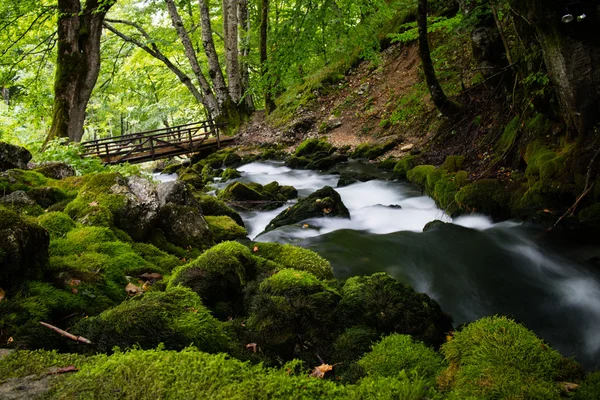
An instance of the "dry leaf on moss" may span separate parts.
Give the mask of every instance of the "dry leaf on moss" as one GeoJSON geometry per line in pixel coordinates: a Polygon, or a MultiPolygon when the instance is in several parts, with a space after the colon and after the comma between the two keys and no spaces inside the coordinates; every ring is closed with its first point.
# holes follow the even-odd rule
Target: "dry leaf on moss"
{"type": "Polygon", "coordinates": [[[5,292],[1,287],[0,289],[0,301],[2,301],[5,297],[5,292]]]}
{"type": "Polygon", "coordinates": [[[328,364],[322,364],[322,365],[315,367],[315,368],[310,375],[311,377],[320,378],[322,379],[329,370],[330,372],[333,368],[334,367],[328,364]]]}
{"type": "Polygon", "coordinates": [[[143,292],[143,289],[131,283],[130,283],[125,287],[125,291],[131,296],[134,296],[143,292]]]}
{"type": "Polygon", "coordinates": [[[250,343],[246,345],[246,349],[250,350],[255,353],[257,352],[257,344],[255,343],[250,343]]]}

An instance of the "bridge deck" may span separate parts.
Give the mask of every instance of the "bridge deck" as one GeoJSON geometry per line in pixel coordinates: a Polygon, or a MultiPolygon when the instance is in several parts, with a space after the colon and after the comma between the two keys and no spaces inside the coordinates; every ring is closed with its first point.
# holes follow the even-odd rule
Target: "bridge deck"
{"type": "Polygon", "coordinates": [[[192,154],[204,149],[213,147],[218,148],[229,144],[236,138],[232,137],[221,137],[219,129],[221,126],[210,121],[202,122],[125,135],[119,137],[94,140],[81,143],[84,150],[84,156],[99,156],[105,164],[117,164],[127,162],[132,163],[138,163],[166,158],[184,154],[192,154]]]}

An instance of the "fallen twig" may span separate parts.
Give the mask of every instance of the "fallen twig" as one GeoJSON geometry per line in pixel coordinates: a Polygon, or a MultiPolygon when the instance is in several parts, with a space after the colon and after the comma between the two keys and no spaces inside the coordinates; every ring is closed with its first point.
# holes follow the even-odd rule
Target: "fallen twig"
{"type": "Polygon", "coordinates": [[[81,343],[90,344],[93,343],[89,340],[85,338],[80,336],[76,336],[50,324],[40,321],[41,325],[50,329],[61,335],[66,337],[72,340],[81,343]]]}

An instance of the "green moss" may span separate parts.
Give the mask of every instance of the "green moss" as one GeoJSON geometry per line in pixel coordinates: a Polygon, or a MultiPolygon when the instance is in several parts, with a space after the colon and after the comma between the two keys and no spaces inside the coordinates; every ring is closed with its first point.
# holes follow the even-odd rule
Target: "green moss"
{"type": "Polygon", "coordinates": [[[286,268],[309,272],[320,279],[328,280],[333,278],[333,269],[328,261],[313,251],[303,248],[291,245],[285,245],[274,243],[257,243],[255,246],[256,250],[255,255],[271,260],[286,268]]]}
{"type": "Polygon", "coordinates": [[[596,400],[600,391],[600,371],[588,374],[584,381],[577,390],[572,398],[574,400],[596,400]]]}
{"type": "Polygon", "coordinates": [[[459,190],[455,197],[458,206],[463,210],[467,212],[477,212],[489,215],[496,219],[505,219],[510,216],[509,203],[509,195],[504,186],[498,180],[492,179],[483,179],[472,183],[465,186],[459,190]]]}
{"type": "Polygon", "coordinates": [[[263,281],[260,285],[260,290],[274,295],[281,295],[291,291],[300,290],[309,292],[322,290],[325,286],[324,283],[312,274],[308,272],[291,269],[282,269],[269,278],[263,281]]]}
{"type": "Polygon", "coordinates": [[[498,142],[497,146],[497,150],[500,156],[508,151],[513,145],[516,139],[521,125],[521,121],[520,116],[515,116],[508,124],[505,128],[501,137],[498,142]]]}
{"type": "Polygon", "coordinates": [[[183,263],[178,258],[159,249],[152,244],[142,243],[132,243],[132,248],[134,252],[145,260],[155,265],[164,271],[171,271],[183,263]]]}
{"type": "Polygon", "coordinates": [[[422,187],[427,187],[427,179],[430,174],[435,171],[436,167],[432,165],[419,165],[407,171],[407,176],[408,180],[422,187]]]}
{"type": "Polygon", "coordinates": [[[296,149],[294,153],[295,157],[300,157],[309,156],[319,152],[329,153],[332,149],[334,147],[325,140],[313,139],[309,139],[302,142],[296,149]]]}
{"type": "Polygon", "coordinates": [[[372,144],[364,143],[357,146],[357,147],[351,155],[352,158],[372,160],[380,156],[393,149],[397,144],[396,140],[392,140],[382,144],[372,144]]]}
{"type": "Polygon", "coordinates": [[[455,176],[448,174],[443,174],[439,180],[435,184],[433,192],[433,197],[438,205],[449,214],[452,215],[457,213],[459,208],[455,201],[455,197],[460,187],[455,182],[455,176]]]}
{"type": "Polygon", "coordinates": [[[0,193],[9,194],[15,191],[20,190],[27,192],[34,188],[47,186],[54,181],[37,172],[26,170],[13,169],[3,172],[0,176],[0,193]]]}
{"type": "Polygon", "coordinates": [[[448,315],[443,313],[439,305],[425,294],[415,292],[410,286],[402,284],[383,272],[368,276],[348,278],[342,289],[342,298],[337,312],[341,321],[351,321],[352,325],[361,325],[376,328],[379,333],[398,333],[409,334],[429,345],[438,346],[445,340],[445,333],[452,329],[451,319],[448,315]]]}
{"type": "Polygon", "coordinates": [[[371,351],[363,356],[358,363],[369,376],[380,377],[394,377],[404,370],[407,372],[416,371],[419,376],[433,383],[437,375],[444,367],[443,361],[439,354],[432,349],[419,342],[415,341],[408,335],[394,334],[386,337],[378,343],[373,346],[371,351]]]}
{"type": "Polygon", "coordinates": [[[463,165],[465,158],[464,156],[459,156],[453,155],[455,156],[448,156],[445,160],[441,167],[449,172],[454,173],[460,170],[463,165]]]}
{"type": "MultiPolygon", "coordinates": [[[[213,310],[221,303],[226,304],[232,313],[240,313],[242,308],[242,292],[248,281],[256,278],[256,261],[249,249],[236,242],[224,242],[209,249],[195,260],[174,270],[169,287],[173,287],[179,285],[188,287],[198,293],[206,305],[213,310]]],[[[226,318],[230,315],[219,315],[221,317],[226,318]]]]}
{"type": "Polygon", "coordinates": [[[377,166],[378,169],[387,170],[392,171],[390,170],[394,170],[394,168],[397,164],[398,162],[397,158],[389,157],[384,160],[380,162],[377,166]]]}
{"type": "Polygon", "coordinates": [[[159,229],[154,229],[150,234],[147,241],[159,249],[165,252],[176,256],[181,259],[187,260],[192,259],[197,257],[202,253],[197,249],[192,248],[184,249],[170,242],[166,237],[163,231],[159,229]]]}
{"type": "Polygon", "coordinates": [[[334,350],[334,358],[336,362],[340,362],[347,366],[348,366],[354,361],[359,359],[362,355],[370,350],[372,344],[378,337],[376,329],[366,326],[353,326],[346,329],[343,333],[338,336],[333,344],[334,350]]]}
{"type": "Polygon", "coordinates": [[[81,366],[86,359],[86,357],[76,354],[61,354],[56,351],[37,350],[35,351],[17,351],[0,358],[0,384],[11,378],[19,378],[31,375],[37,375],[39,376],[46,375],[50,367],[62,368],[74,365],[77,367],[81,366]]]}
{"type": "Polygon", "coordinates": [[[461,332],[456,332],[453,338],[443,345],[441,350],[449,365],[438,381],[443,383],[444,389],[450,392],[454,398],[470,398],[487,399],[506,398],[555,399],[561,398],[561,390],[556,379],[561,373],[562,358],[559,353],[552,349],[525,327],[505,317],[487,317],[467,325],[461,332]]]}
{"type": "Polygon", "coordinates": [[[67,215],[61,212],[49,212],[38,217],[38,224],[48,231],[51,239],[63,237],[76,226],[73,220],[67,215]]]}
{"type": "Polygon", "coordinates": [[[239,226],[244,227],[243,221],[241,217],[238,213],[228,206],[222,201],[213,196],[199,194],[195,194],[195,196],[198,201],[205,216],[228,216],[234,220],[239,226]]]}
{"type": "Polygon", "coordinates": [[[143,349],[155,348],[162,342],[167,349],[180,350],[192,344],[202,351],[211,352],[217,352],[225,350],[227,345],[227,338],[220,324],[203,305],[198,295],[189,289],[181,287],[176,287],[163,292],[149,292],[126,301],[115,307],[104,312],[96,317],[83,320],[72,330],[77,333],[90,339],[98,351],[109,352],[116,346],[125,349],[135,345],[143,349]]]}
{"type": "Polygon", "coordinates": [[[236,169],[226,168],[221,175],[222,181],[224,182],[233,179],[239,178],[242,176],[241,175],[236,169]]]}
{"type": "Polygon", "coordinates": [[[333,400],[351,398],[352,394],[343,387],[327,380],[310,378],[300,367],[298,362],[288,364],[279,369],[268,369],[261,365],[254,365],[231,358],[224,354],[212,355],[198,351],[194,348],[188,348],[181,352],[158,350],[134,350],[124,353],[118,352],[110,356],[99,356],[84,364],[78,374],[64,377],[55,391],[55,396],[66,399],[81,398],[91,398],[104,399],[115,398],[115,394],[132,399],[137,399],[153,397],[163,399],[205,399],[226,400],[261,399],[306,399],[327,398],[333,400]]]}
{"type": "Polygon", "coordinates": [[[404,157],[397,162],[393,168],[394,174],[397,178],[406,179],[408,171],[414,168],[415,157],[409,155],[404,157]]]}
{"type": "Polygon", "coordinates": [[[216,243],[233,240],[246,237],[247,233],[246,229],[240,226],[231,218],[227,216],[206,216],[205,218],[212,233],[213,233],[213,237],[216,243]]]}

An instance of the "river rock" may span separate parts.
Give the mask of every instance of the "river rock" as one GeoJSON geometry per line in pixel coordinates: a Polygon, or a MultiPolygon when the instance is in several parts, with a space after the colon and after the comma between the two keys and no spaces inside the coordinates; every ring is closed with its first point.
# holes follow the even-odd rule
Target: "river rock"
{"type": "Polygon", "coordinates": [[[265,230],[265,232],[275,229],[279,227],[298,223],[307,219],[323,217],[331,217],[350,218],[350,213],[343,203],[339,194],[332,187],[327,186],[315,192],[306,198],[302,199],[296,204],[281,213],[271,221],[265,230]]]}
{"type": "Polygon", "coordinates": [[[12,193],[0,198],[0,203],[7,205],[13,205],[11,204],[20,205],[27,205],[31,206],[36,205],[36,202],[27,195],[27,193],[21,190],[16,191],[12,193]]]}
{"type": "Polygon", "coordinates": [[[48,163],[45,163],[37,167],[35,171],[40,173],[45,176],[52,179],[61,180],[65,178],[75,176],[75,169],[71,166],[67,164],[59,162],[52,162],[48,163]]]}
{"type": "Polygon", "coordinates": [[[424,226],[423,231],[424,232],[425,232],[436,229],[439,227],[446,225],[448,225],[446,223],[440,220],[434,220],[429,222],[424,226]]]}
{"type": "Polygon", "coordinates": [[[197,194],[197,199],[205,216],[227,216],[233,219],[239,226],[244,227],[244,223],[240,215],[236,211],[229,207],[222,201],[212,196],[204,194],[197,194]]]}
{"type": "Polygon", "coordinates": [[[142,240],[150,231],[153,227],[158,216],[159,202],[156,186],[151,182],[144,178],[136,176],[131,176],[124,180],[121,180],[110,188],[110,191],[115,194],[121,194],[125,200],[121,207],[113,210],[115,225],[129,234],[135,240],[142,240]]]}
{"type": "Polygon", "coordinates": [[[178,181],[171,181],[169,182],[164,182],[159,184],[157,188],[157,193],[160,207],[162,207],[168,203],[172,203],[185,206],[198,207],[201,213],[202,210],[198,202],[189,188],[184,182],[178,181]]]}
{"type": "Polygon", "coordinates": [[[0,205],[0,281],[4,290],[10,290],[15,284],[24,280],[42,279],[42,273],[48,258],[49,236],[48,232],[36,224],[27,221],[14,212],[0,205]]]}
{"type": "Polygon", "coordinates": [[[193,247],[202,249],[208,247],[212,244],[212,234],[205,219],[204,219],[197,206],[188,206],[168,203],[160,208],[157,227],[163,231],[167,239],[172,243],[183,248],[193,247]]]}
{"type": "Polygon", "coordinates": [[[378,178],[372,175],[362,173],[349,171],[341,172],[337,187],[343,187],[358,182],[365,182],[378,178]]]}
{"type": "Polygon", "coordinates": [[[249,210],[272,210],[277,208],[289,200],[297,197],[297,190],[290,186],[281,186],[276,182],[272,182],[264,186],[257,183],[249,183],[235,182],[217,194],[218,198],[237,207],[249,210]]]}
{"type": "Polygon", "coordinates": [[[31,160],[32,156],[30,152],[27,149],[4,142],[0,142],[0,171],[3,171],[11,169],[26,169],[29,161],[31,160]]]}

